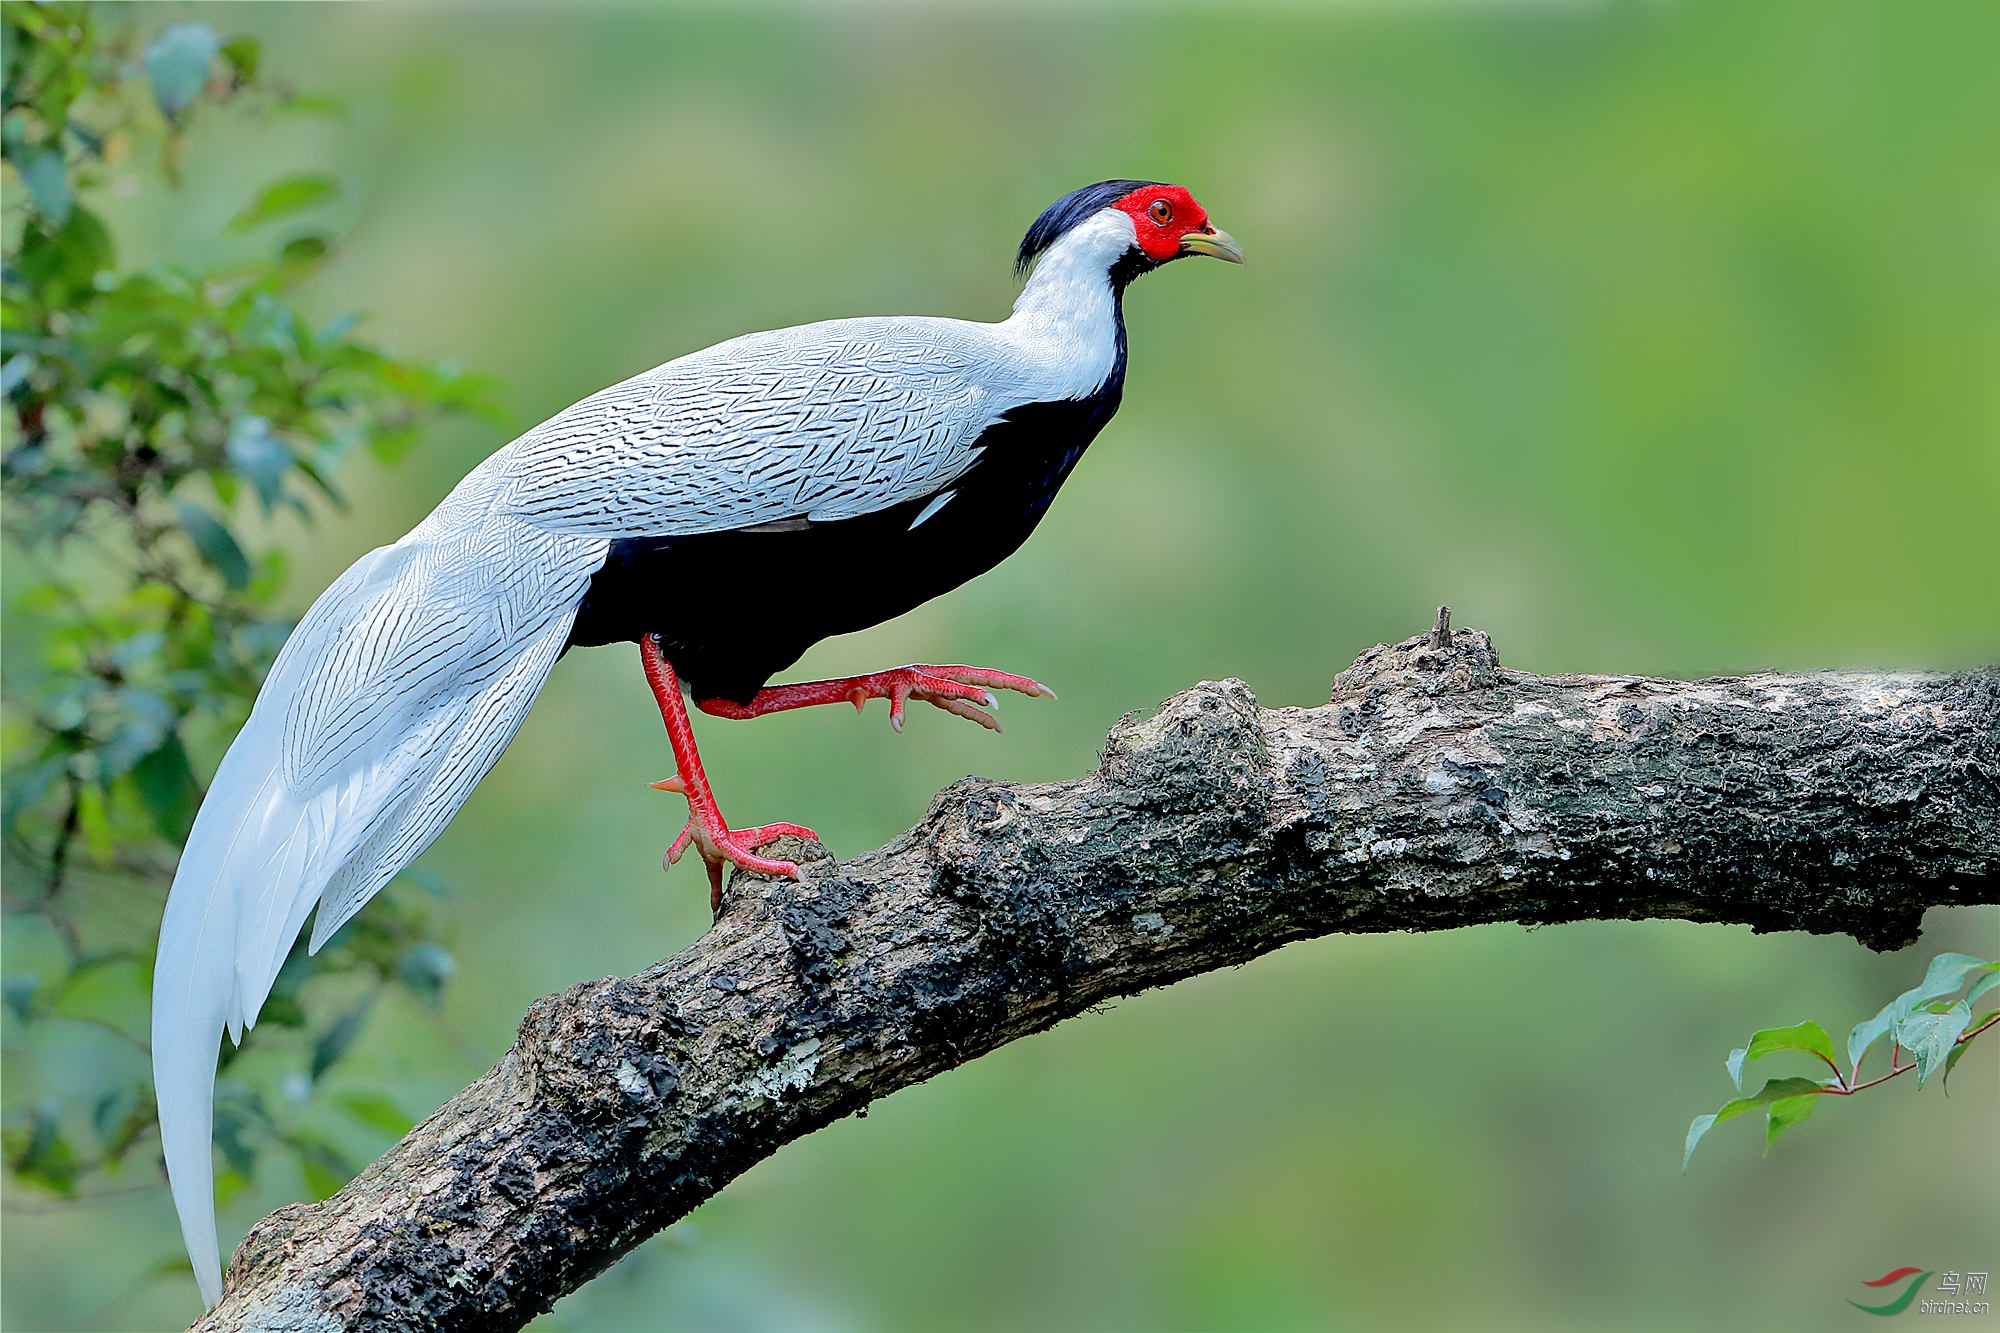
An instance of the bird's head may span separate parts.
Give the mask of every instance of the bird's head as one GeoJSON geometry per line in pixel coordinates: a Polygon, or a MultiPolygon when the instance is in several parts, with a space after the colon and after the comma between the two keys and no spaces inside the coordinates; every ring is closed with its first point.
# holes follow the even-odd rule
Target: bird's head
{"type": "Polygon", "coordinates": [[[1055,263],[1094,269],[1119,289],[1138,276],[1171,261],[1191,255],[1205,255],[1240,264],[1244,254],[1232,237],[1211,225],[1206,211],[1183,186],[1135,180],[1106,180],[1072,192],[1046,209],[1024,236],[1017,258],[1016,273],[1024,275],[1040,261],[1045,268],[1055,263]]]}

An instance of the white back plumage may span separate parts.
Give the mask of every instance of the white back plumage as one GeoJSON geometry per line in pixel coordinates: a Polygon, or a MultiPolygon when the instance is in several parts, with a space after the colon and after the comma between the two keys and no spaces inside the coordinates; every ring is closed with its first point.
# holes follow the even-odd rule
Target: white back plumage
{"type": "Polygon", "coordinates": [[[183,853],[164,914],[154,980],[152,1046],[163,1148],[186,1243],[206,1305],[222,1294],[213,1200],[212,1099],[220,1035],[250,1029],[306,916],[318,907],[310,948],[315,951],[383,885],[431,844],[512,738],[564,645],[579,602],[613,538],[724,530],[797,517],[824,520],[855,516],[948,488],[977,460],[977,436],[1014,406],[1085,396],[1105,380],[1115,354],[1115,300],[1104,278],[1109,262],[1133,242],[1129,220],[1114,212],[1079,227],[1050,250],[1006,323],[909,318],[842,320],[738,338],[669,363],[585,399],[491,456],[406,538],[363,556],[315,602],[286,644],[210,786],[183,853]]]}

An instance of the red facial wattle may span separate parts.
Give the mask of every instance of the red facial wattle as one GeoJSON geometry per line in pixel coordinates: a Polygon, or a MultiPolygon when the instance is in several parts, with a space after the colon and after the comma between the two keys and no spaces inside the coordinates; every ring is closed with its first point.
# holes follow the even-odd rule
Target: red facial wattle
{"type": "Polygon", "coordinates": [[[1152,260],[1163,263],[1181,254],[1181,239],[1189,233],[1202,231],[1208,227],[1207,213],[1187,190],[1179,186],[1155,185],[1136,190],[1117,200],[1113,206],[1132,217],[1138,246],[1152,260]]]}

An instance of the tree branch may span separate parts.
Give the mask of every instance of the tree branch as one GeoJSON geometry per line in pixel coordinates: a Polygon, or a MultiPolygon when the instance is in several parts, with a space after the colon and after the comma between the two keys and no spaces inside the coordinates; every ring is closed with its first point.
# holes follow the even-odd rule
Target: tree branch
{"type": "Polygon", "coordinates": [[[200,1329],[515,1329],[781,1146],[879,1098],[1110,999],[1256,957],[1289,941],[1335,932],[1444,929],[1484,922],[1670,918],[1849,934],[1880,950],[1914,941],[1926,906],[2000,902],[2000,673],[1763,675],[1688,683],[1635,677],[1541,677],[1502,669],[1486,634],[1440,629],[1361,656],[1321,708],[1262,710],[1242,682],[1204,683],[1113,729],[1095,774],[1045,786],[966,779],[942,791],[921,823],[880,849],[843,863],[804,843],[800,884],[737,875],[719,923],[691,947],[633,977],[584,983],[532,1006],[505,1058],[326,1202],[280,1208],[254,1228],[233,1257],[227,1297],[200,1329]]]}

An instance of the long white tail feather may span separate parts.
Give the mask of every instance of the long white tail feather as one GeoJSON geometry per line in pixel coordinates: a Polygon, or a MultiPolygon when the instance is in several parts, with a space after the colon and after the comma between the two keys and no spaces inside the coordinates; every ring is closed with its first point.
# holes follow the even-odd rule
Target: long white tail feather
{"type": "Polygon", "coordinates": [[[315,602],[280,654],[246,723],[221,763],[189,835],[163,918],[153,984],[153,1056],[163,1147],[182,1230],[205,1305],[221,1299],[221,1271],[214,1217],[212,1139],[216,1060],[223,1031],[237,1041],[252,1026],[308,914],[319,908],[309,948],[314,951],[436,838],[513,736],[563,647],[580,593],[602,557],[604,542],[523,531],[517,520],[492,518],[486,500],[492,478],[477,472],[404,541],[363,556],[315,602]]]}

